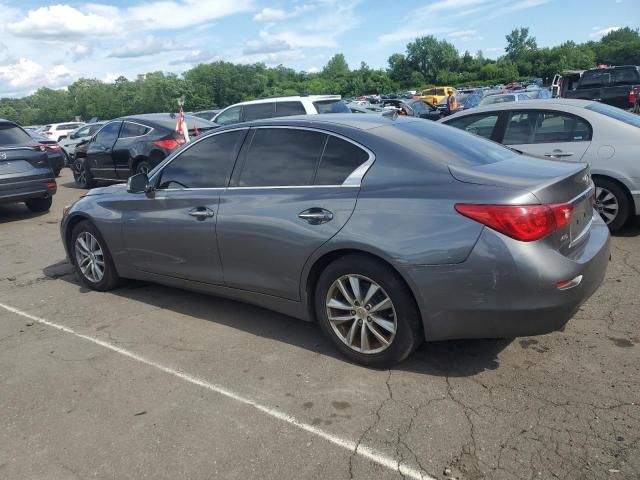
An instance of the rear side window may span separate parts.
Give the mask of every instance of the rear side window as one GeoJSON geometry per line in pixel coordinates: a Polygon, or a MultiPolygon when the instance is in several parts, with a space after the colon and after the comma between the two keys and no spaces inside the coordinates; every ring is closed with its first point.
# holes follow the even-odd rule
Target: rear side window
{"type": "Polygon", "coordinates": [[[250,104],[244,106],[244,121],[249,121],[270,118],[274,117],[275,102],[270,102],[266,103],[250,104]]]}
{"type": "Polygon", "coordinates": [[[237,186],[244,187],[275,186],[307,186],[312,184],[314,176],[326,139],[326,135],[318,132],[303,130],[280,128],[266,128],[255,130],[252,142],[247,152],[237,186]]]}
{"type": "Polygon", "coordinates": [[[334,113],[350,113],[350,111],[346,104],[341,100],[324,100],[312,102],[319,114],[334,113]]]}
{"type": "Polygon", "coordinates": [[[150,132],[151,128],[143,125],[138,124],[125,121],[121,130],[120,134],[120,138],[128,138],[141,136],[145,135],[150,132]]]}
{"type": "Polygon", "coordinates": [[[513,112],[508,122],[502,143],[506,145],[552,143],[559,143],[591,140],[591,126],[581,118],[556,112],[532,111],[528,112],[513,112]]]}
{"type": "Polygon", "coordinates": [[[276,112],[275,116],[280,117],[298,115],[305,115],[306,111],[304,107],[301,102],[297,101],[288,101],[284,102],[276,102],[276,112]]]}
{"type": "Polygon", "coordinates": [[[223,188],[227,186],[234,165],[238,150],[246,132],[243,129],[211,136],[204,139],[183,151],[162,170],[158,189],[211,188],[223,188]]]}
{"type": "Polygon", "coordinates": [[[614,75],[613,80],[615,85],[626,85],[638,83],[640,82],[640,76],[637,69],[633,68],[627,68],[623,69],[618,69],[614,70],[614,75]]]}
{"type": "Polygon", "coordinates": [[[369,159],[369,154],[355,145],[351,143],[336,137],[329,136],[317,173],[315,183],[317,185],[341,185],[353,171],[369,159]]]}
{"type": "Polygon", "coordinates": [[[598,87],[609,84],[611,76],[610,72],[602,71],[594,71],[592,72],[585,72],[582,77],[579,84],[579,88],[592,87],[598,87]]]}
{"type": "Polygon", "coordinates": [[[20,128],[15,125],[6,123],[0,123],[0,145],[20,145],[30,143],[32,141],[30,136],[20,128]]]}
{"type": "Polygon", "coordinates": [[[448,125],[485,138],[490,139],[492,135],[499,116],[497,112],[494,114],[486,114],[470,115],[457,118],[453,117],[450,121],[444,122],[448,125]]]}

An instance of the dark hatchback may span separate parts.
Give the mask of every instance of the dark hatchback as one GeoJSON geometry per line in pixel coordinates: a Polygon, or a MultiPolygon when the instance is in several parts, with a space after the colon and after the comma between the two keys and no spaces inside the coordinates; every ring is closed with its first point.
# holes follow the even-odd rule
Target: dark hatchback
{"type": "Polygon", "coordinates": [[[62,168],[67,164],[66,155],[60,146],[56,141],[49,138],[34,131],[26,131],[34,141],[45,147],[49,163],[56,177],[60,175],[62,168]]]}
{"type": "MultiPolygon", "coordinates": [[[[156,113],[123,117],[107,122],[92,138],[76,147],[76,158],[72,167],[75,182],[82,188],[93,188],[97,181],[125,181],[132,175],[138,173],[147,173],[162,161],[173,151],[185,143],[183,136],[176,131],[177,115],[170,113],[156,113]]],[[[204,119],[189,115],[185,115],[190,137],[196,136],[219,126],[204,119]]]]}
{"type": "Polygon", "coordinates": [[[15,123],[4,119],[0,119],[0,203],[9,203],[24,202],[29,209],[34,212],[48,211],[52,203],[52,196],[56,193],[57,187],[55,179],[47,157],[46,147],[33,140],[28,133],[15,123]]]}

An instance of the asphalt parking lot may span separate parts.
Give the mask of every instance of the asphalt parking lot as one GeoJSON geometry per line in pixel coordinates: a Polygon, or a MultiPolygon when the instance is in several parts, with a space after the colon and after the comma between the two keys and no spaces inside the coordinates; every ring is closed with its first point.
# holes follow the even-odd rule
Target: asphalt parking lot
{"type": "Polygon", "coordinates": [[[65,258],[58,234],[62,208],[84,192],[75,188],[69,171],[64,169],[50,214],[33,215],[22,205],[0,205],[0,479],[338,479],[435,478],[480,479],[640,479],[640,224],[631,225],[613,239],[612,259],[605,283],[563,331],[536,338],[444,342],[424,345],[396,369],[381,372],[352,365],[337,355],[316,326],[240,303],[138,282],[109,293],[97,293],[82,287],[65,258]]]}

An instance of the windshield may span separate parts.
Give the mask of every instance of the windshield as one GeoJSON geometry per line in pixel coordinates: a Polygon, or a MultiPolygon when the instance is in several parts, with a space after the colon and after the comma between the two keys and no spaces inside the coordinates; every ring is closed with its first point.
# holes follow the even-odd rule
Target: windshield
{"type": "Polygon", "coordinates": [[[323,100],[313,102],[313,104],[317,110],[319,114],[332,113],[350,113],[350,110],[345,103],[341,100],[323,100]]]}
{"type": "Polygon", "coordinates": [[[628,112],[619,108],[600,103],[593,103],[585,107],[588,110],[594,111],[614,119],[618,120],[635,127],[640,128],[640,116],[628,112]]]}
{"type": "Polygon", "coordinates": [[[23,144],[32,142],[30,136],[26,133],[20,128],[12,124],[8,123],[3,123],[5,124],[0,124],[0,146],[5,145],[16,145],[23,144]]]}

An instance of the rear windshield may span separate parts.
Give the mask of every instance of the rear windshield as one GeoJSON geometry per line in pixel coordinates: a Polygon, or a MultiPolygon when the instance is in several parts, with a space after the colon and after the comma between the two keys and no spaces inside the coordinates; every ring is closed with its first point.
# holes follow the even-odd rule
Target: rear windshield
{"type": "Polygon", "coordinates": [[[432,161],[446,165],[467,167],[480,166],[514,158],[517,154],[501,145],[454,128],[423,120],[417,121],[399,121],[390,126],[386,126],[374,130],[388,140],[401,145],[424,156],[432,161]]]}
{"type": "Polygon", "coordinates": [[[515,101],[515,95],[497,95],[493,96],[489,96],[485,97],[482,101],[482,105],[489,105],[493,104],[506,103],[515,101]]]}
{"type": "Polygon", "coordinates": [[[599,103],[593,103],[585,107],[586,109],[597,112],[609,117],[623,122],[629,125],[640,128],[640,116],[630,113],[622,109],[610,106],[605,104],[599,103]]]}
{"type": "Polygon", "coordinates": [[[31,143],[31,139],[29,135],[20,128],[12,124],[4,123],[0,123],[0,146],[5,145],[19,145],[31,143]]]}
{"type": "Polygon", "coordinates": [[[350,110],[345,103],[341,100],[323,100],[313,102],[313,104],[317,110],[319,114],[334,113],[350,113],[350,110]]]}

